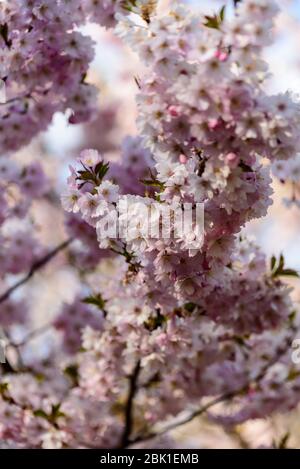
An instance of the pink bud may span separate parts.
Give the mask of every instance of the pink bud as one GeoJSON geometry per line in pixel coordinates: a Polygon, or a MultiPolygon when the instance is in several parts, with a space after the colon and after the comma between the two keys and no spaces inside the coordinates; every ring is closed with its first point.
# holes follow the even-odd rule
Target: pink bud
{"type": "Polygon", "coordinates": [[[222,62],[226,61],[228,57],[228,53],[224,52],[220,52],[219,56],[219,60],[222,62]]]}
{"type": "Polygon", "coordinates": [[[153,422],[155,421],[155,417],[153,413],[154,412],[148,411],[144,414],[146,420],[149,422],[153,422]]]}
{"type": "Polygon", "coordinates": [[[210,121],[209,119],[208,126],[211,130],[214,130],[219,124],[219,123],[218,119],[211,119],[210,121]]]}
{"type": "Polygon", "coordinates": [[[230,152],[225,157],[225,162],[231,167],[236,168],[239,163],[240,159],[238,155],[236,153],[230,152]]]}
{"type": "Polygon", "coordinates": [[[216,50],[214,55],[215,55],[216,58],[220,60],[219,61],[223,62],[227,60],[228,56],[228,53],[225,52],[220,50],[216,50]]]}

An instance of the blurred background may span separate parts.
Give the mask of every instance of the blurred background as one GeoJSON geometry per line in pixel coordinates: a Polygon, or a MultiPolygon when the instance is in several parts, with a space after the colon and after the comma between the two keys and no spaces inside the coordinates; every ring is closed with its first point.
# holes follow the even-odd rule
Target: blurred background
{"type": "MultiPolygon", "coordinates": [[[[96,41],[96,55],[90,70],[89,80],[99,88],[99,114],[92,123],[74,126],[68,124],[68,116],[56,114],[50,128],[36,139],[27,147],[16,154],[15,158],[23,163],[32,161],[38,157],[51,181],[53,188],[53,194],[36,202],[31,212],[31,220],[27,223],[33,223],[42,245],[52,247],[65,239],[64,217],[57,194],[61,193],[65,190],[69,164],[77,158],[81,148],[95,148],[111,159],[117,159],[122,139],[128,134],[132,135],[136,134],[135,123],[136,110],[135,95],[137,88],[134,78],[139,76],[141,68],[137,58],[117,37],[96,25],[90,24],[83,29],[96,41]]],[[[211,424],[203,417],[191,425],[181,428],[175,434],[176,439],[185,447],[237,448],[264,445],[269,446],[274,441],[278,443],[285,434],[290,433],[288,446],[300,448],[300,439],[299,412],[294,411],[291,415],[276,417],[263,421],[255,421],[238,427],[229,433],[211,424]]],[[[275,33],[276,37],[275,44],[265,50],[265,57],[269,64],[272,75],[266,85],[270,93],[291,90],[297,95],[300,91],[300,57],[298,51],[300,40],[300,0],[280,0],[281,12],[277,20],[275,33]]],[[[34,277],[31,282],[17,291],[20,298],[24,295],[29,298],[32,317],[32,330],[47,324],[59,311],[63,302],[70,303],[80,290],[81,278],[77,271],[67,263],[63,252],[34,277]]],[[[249,224],[246,231],[256,237],[258,243],[269,257],[283,253],[288,267],[300,270],[300,209],[295,207],[287,209],[281,200],[291,188],[274,181],[274,202],[267,217],[249,224]]],[[[227,15],[233,14],[232,1],[206,0],[185,0],[195,10],[210,13],[227,4],[227,15]]],[[[46,357],[48,348],[53,345],[54,337],[52,331],[47,331],[32,341],[35,353],[46,357]]],[[[293,280],[295,302],[300,300],[300,281],[293,280]]],[[[22,338],[22,328],[16,328],[14,333],[17,338],[22,338]]],[[[160,8],[164,9],[171,0],[160,0],[160,8]]],[[[91,282],[97,283],[94,276],[91,282]]]]}

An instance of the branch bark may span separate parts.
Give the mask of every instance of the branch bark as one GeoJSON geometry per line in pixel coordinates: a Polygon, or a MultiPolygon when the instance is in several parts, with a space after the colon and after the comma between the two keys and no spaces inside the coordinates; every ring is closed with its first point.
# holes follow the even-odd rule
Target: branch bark
{"type": "Polygon", "coordinates": [[[243,0],[233,0],[234,6],[234,8],[237,8],[238,4],[243,0]]]}
{"type": "Polygon", "coordinates": [[[210,401],[205,405],[194,411],[185,416],[181,419],[176,420],[167,425],[163,429],[156,432],[151,432],[145,435],[141,435],[127,443],[127,447],[131,446],[137,443],[144,442],[155,438],[164,435],[170,431],[190,422],[196,418],[202,415],[207,412],[210,408],[220,403],[225,402],[244,393],[248,391],[249,387],[254,380],[258,384],[264,377],[269,368],[277,362],[284,354],[288,349],[290,345],[290,338],[287,336],[285,346],[278,349],[276,354],[273,359],[264,366],[258,374],[255,379],[248,382],[243,386],[239,388],[223,394],[215,398],[210,401]]]}
{"type": "Polygon", "coordinates": [[[28,273],[20,280],[6,290],[0,297],[0,303],[6,301],[11,295],[14,291],[26,283],[32,278],[34,274],[45,266],[49,262],[60,252],[66,248],[72,241],[74,239],[70,238],[59,245],[52,250],[48,252],[45,256],[37,260],[32,266],[28,273]]]}

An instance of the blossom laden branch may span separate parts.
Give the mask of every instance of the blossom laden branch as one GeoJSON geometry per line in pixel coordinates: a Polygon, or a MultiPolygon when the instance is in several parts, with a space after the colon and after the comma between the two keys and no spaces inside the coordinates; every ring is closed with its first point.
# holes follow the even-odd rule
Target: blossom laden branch
{"type": "Polygon", "coordinates": [[[237,8],[239,4],[242,0],[233,0],[234,6],[236,8],[237,8]]]}

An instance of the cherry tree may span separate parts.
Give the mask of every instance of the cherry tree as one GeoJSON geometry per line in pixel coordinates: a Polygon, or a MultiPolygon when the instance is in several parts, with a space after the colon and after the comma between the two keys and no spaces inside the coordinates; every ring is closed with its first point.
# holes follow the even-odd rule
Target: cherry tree
{"type": "Polygon", "coordinates": [[[293,303],[288,278],[299,274],[285,265],[284,256],[267,258],[253,239],[243,232],[249,221],[265,217],[272,202],[272,175],[294,183],[292,202],[296,203],[300,144],[300,102],[289,92],[272,96],[267,90],[268,66],[263,57],[264,48],[272,43],[274,20],[279,10],[276,2],[268,0],[243,0],[235,3],[232,15],[226,6],[207,16],[194,13],[185,5],[173,1],[168,12],[160,14],[155,0],[14,0],[0,4],[0,69],[7,99],[0,106],[0,172],[1,274],[0,321],[11,354],[1,366],[0,395],[0,438],[12,447],[59,448],[118,448],[165,445],[177,447],[171,431],[205,413],[211,421],[228,429],[243,422],[293,410],[299,402],[300,372],[291,359],[291,348],[299,327],[297,305],[293,303]],[[114,125],[114,112],[99,119],[95,85],[88,83],[88,70],[94,55],[92,39],[81,32],[83,25],[92,21],[109,29],[138,55],[142,69],[136,78],[137,134],[125,137],[119,149],[119,161],[110,161],[105,150],[87,148],[79,152],[77,160],[71,165],[66,191],[60,195],[68,238],[49,251],[38,241],[34,228],[24,223],[34,202],[54,190],[39,161],[22,166],[12,155],[49,126],[55,113],[67,111],[71,125],[97,118],[96,132],[104,142],[108,132],[107,119],[114,125]],[[46,360],[23,357],[32,337],[42,332],[29,330],[30,309],[26,301],[18,297],[19,288],[64,250],[68,250],[71,265],[81,276],[81,290],[71,304],[65,304],[49,326],[61,339],[59,348],[54,347],[46,360]],[[15,343],[11,330],[16,323],[29,329],[23,341],[15,343]],[[182,220],[189,215],[192,222],[182,231],[182,220]],[[118,231],[108,230],[118,222],[118,231]],[[93,283],[85,272],[93,273],[93,283]],[[19,231],[20,221],[26,228],[19,231]]]}

